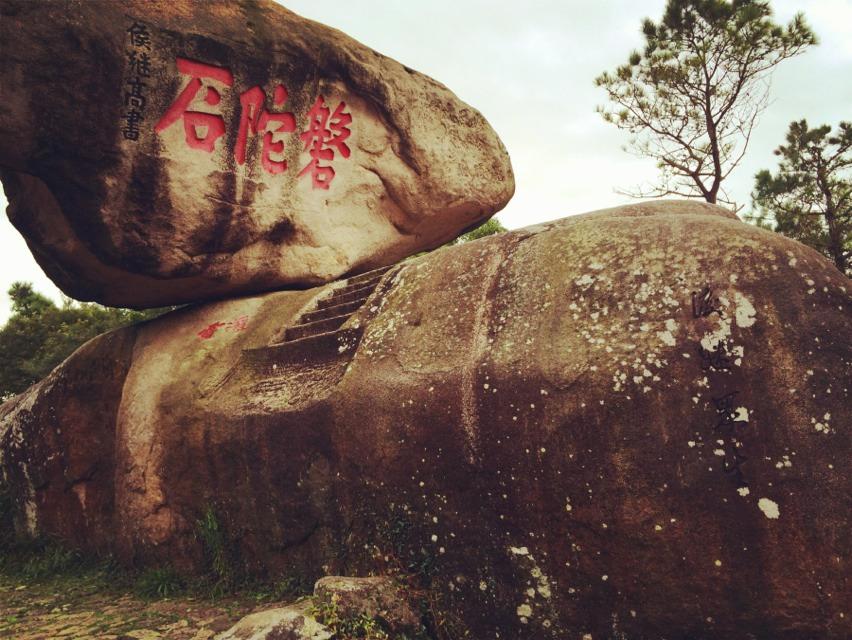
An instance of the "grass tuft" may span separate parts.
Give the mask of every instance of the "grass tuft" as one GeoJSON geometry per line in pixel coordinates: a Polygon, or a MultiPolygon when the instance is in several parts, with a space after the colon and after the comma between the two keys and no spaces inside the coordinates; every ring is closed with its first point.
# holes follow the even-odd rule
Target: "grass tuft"
{"type": "Polygon", "coordinates": [[[134,580],[134,590],[139,596],[149,599],[160,599],[171,598],[184,593],[187,589],[187,584],[184,578],[170,565],[145,570],[134,580]]]}

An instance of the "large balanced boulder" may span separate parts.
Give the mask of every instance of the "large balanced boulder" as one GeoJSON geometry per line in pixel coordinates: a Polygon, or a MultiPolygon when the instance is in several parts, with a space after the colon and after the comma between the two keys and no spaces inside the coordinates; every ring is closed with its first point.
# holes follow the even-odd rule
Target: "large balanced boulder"
{"type": "Polygon", "coordinates": [[[440,245],[501,209],[513,194],[514,182],[507,151],[483,117],[437,82],[371,50],[338,31],[300,17],[269,0],[72,0],[45,2],[4,0],[0,6],[0,174],[11,204],[8,214],[49,276],[71,297],[122,306],[147,307],[210,299],[289,286],[313,286],[347,274],[385,265],[418,251],[440,245]]]}
{"type": "Polygon", "coordinates": [[[849,423],[852,416],[852,299],[849,280],[818,253],[782,236],[744,224],[724,209],[694,202],[653,202],[583,215],[446,248],[381,271],[305,291],[276,293],[188,308],[93,341],[36,386],[0,409],[0,466],[12,493],[19,530],[101,548],[108,532],[108,547],[126,562],[204,566],[197,523],[212,510],[229,539],[231,557],[249,572],[299,576],[413,573],[421,582],[434,626],[470,638],[839,638],[850,637],[849,423]]]}

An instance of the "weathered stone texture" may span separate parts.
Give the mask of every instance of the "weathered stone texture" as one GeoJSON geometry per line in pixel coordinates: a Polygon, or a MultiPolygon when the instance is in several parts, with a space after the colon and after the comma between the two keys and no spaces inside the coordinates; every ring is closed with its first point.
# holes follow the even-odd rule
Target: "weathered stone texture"
{"type": "Polygon", "coordinates": [[[114,550],[115,466],[115,425],[137,329],[129,328],[122,331],[102,335],[81,346],[68,360],[35,386],[0,406],[0,482],[25,492],[17,495],[23,508],[16,512],[16,527],[20,533],[33,536],[51,534],[73,542],[74,546],[89,552],[106,553],[114,550]]]}
{"type": "Polygon", "coordinates": [[[227,631],[217,635],[215,640],[329,640],[334,636],[325,626],[321,624],[310,614],[311,601],[301,603],[253,613],[245,617],[227,631]]]}
{"type": "Polygon", "coordinates": [[[359,44],[339,31],[302,18],[269,0],[71,0],[44,2],[5,0],[0,7],[0,173],[10,201],[9,216],[48,275],[71,297],[119,306],[149,307],[211,299],[284,287],[312,286],[352,273],[387,264],[418,251],[440,245],[501,209],[513,194],[514,182],[507,151],[483,117],[439,83],[359,44]]]}
{"type": "MultiPolygon", "coordinates": [[[[478,638],[654,637],[713,638],[849,638],[849,435],[852,356],[851,283],[815,251],[785,238],[741,223],[721,208],[695,203],[649,203],[570,218],[434,252],[365,279],[190,308],[107,339],[134,342],[132,362],[121,386],[120,372],[92,373],[119,407],[95,419],[64,408],[82,402],[71,395],[54,397],[52,422],[25,422],[20,407],[45,415],[47,381],[5,407],[0,442],[5,452],[14,433],[18,453],[1,464],[13,476],[20,513],[32,513],[36,531],[79,540],[88,526],[113,531],[119,556],[144,562],[198,563],[195,521],[212,503],[251,571],[354,575],[415,572],[433,598],[433,613],[478,638]],[[59,428],[85,442],[86,434],[115,430],[115,509],[87,514],[71,533],[50,518],[76,497],[59,476],[27,483],[21,456],[40,465],[54,453],[82,468],[103,454],[50,439],[59,428]],[[341,325],[324,334],[321,329],[329,308],[345,315],[341,325]]],[[[82,375],[91,356],[83,350],[52,374],[66,379],[82,375]]]]}
{"type": "Polygon", "coordinates": [[[313,596],[290,605],[253,613],[240,620],[231,628],[217,636],[215,640],[326,640],[344,635],[351,637],[423,638],[420,614],[415,612],[408,592],[394,579],[384,576],[360,578],[339,576],[326,576],[315,583],[313,596]],[[376,630],[372,634],[366,625],[376,630]],[[357,631],[351,627],[361,627],[357,631]]]}

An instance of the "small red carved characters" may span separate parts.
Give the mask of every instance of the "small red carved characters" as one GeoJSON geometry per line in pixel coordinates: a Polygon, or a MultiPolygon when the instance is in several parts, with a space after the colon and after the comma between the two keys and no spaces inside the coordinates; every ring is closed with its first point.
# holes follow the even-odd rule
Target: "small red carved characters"
{"type": "Polygon", "coordinates": [[[239,332],[244,330],[248,327],[249,315],[243,315],[231,321],[227,324],[230,329],[235,332],[239,332]]]}
{"type": "Polygon", "coordinates": [[[334,169],[330,166],[320,165],[321,161],[330,161],[334,159],[334,146],[344,158],[350,157],[350,150],[344,141],[350,136],[351,132],[347,126],[353,121],[350,113],[343,113],[346,106],[345,102],[340,102],[332,114],[325,104],[324,97],[320,94],[308,114],[309,128],[299,136],[304,143],[304,150],[310,149],[311,161],[300,171],[298,178],[310,172],[313,188],[328,189],[335,175],[334,169]]]}
{"type": "Polygon", "coordinates": [[[242,332],[248,327],[249,315],[243,315],[233,320],[226,322],[217,321],[212,323],[197,333],[198,339],[207,340],[213,338],[219,329],[224,328],[233,332],[242,332]]]}
{"type": "Polygon", "coordinates": [[[229,87],[233,85],[233,74],[227,69],[177,57],[177,69],[182,74],[191,76],[191,80],[178,97],[153,128],[158,134],[182,118],[187,144],[192,148],[212,153],[216,140],[224,134],[226,129],[224,119],[219,115],[198,111],[192,111],[188,108],[203,86],[206,90],[204,100],[208,105],[215,106],[221,101],[220,91],[201,80],[215,81],[229,87]]]}
{"type": "MultiPolygon", "coordinates": [[[[235,157],[237,164],[245,164],[247,140],[250,132],[253,136],[263,131],[261,162],[264,170],[273,175],[284,172],[287,168],[287,162],[283,159],[284,141],[280,138],[281,134],[296,131],[296,122],[292,112],[270,111],[264,108],[266,96],[258,85],[240,94],[241,113],[237,140],[235,148],[235,157]],[[281,159],[273,160],[272,153],[277,154],[281,159]],[[277,123],[277,127],[267,130],[270,125],[277,123]]],[[[275,107],[282,108],[288,97],[287,89],[281,84],[274,89],[273,103],[275,107]]]]}
{"type": "Polygon", "coordinates": [[[209,325],[197,333],[198,337],[201,339],[209,339],[213,337],[219,328],[223,327],[227,323],[219,322],[214,322],[209,325]]]}

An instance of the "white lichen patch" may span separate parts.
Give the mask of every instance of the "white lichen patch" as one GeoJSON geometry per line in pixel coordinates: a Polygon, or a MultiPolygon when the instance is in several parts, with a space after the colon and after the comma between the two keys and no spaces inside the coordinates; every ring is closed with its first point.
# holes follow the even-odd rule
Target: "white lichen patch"
{"type": "MultiPolygon", "coordinates": [[[[510,552],[515,556],[519,556],[517,563],[518,567],[529,572],[529,578],[524,580],[528,586],[521,594],[523,601],[517,608],[517,613],[522,623],[526,624],[533,613],[533,603],[538,596],[548,601],[551,597],[551,588],[550,581],[538,565],[533,556],[526,547],[509,547],[510,552]]],[[[539,606],[548,606],[540,602],[539,606]]]]}
{"type": "Polygon", "coordinates": [[[735,316],[737,327],[744,328],[751,327],[756,322],[756,311],[750,300],[737,291],[734,292],[735,310],[735,316]]]}
{"type": "Polygon", "coordinates": [[[831,432],[831,428],[829,422],[831,415],[830,413],[826,413],[823,418],[819,421],[815,418],[811,418],[811,422],[814,426],[814,428],[817,432],[827,434],[831,432]]]}
{"type": "Polygon", "coordinates": [[[730,351],[731,355],[735,357],[734,364],[737,366],[741,366],[742,362],[742,359],[744,355],[744,346],[738,345],[732,347],[730,351]]]}
{"type": "Polygon", "coordinates": [[[657,334],[658,337],[662,342],[668,346],[675,346],[676,342],[674,337],[671,331],[667,330],[663,331],[658,331],[657,334]]]}
{"type": "Polygon", "coordinates": [[[743,497],[747,497],[749,495],[750,491],[748,487],[739,487],[737,490],[738,494],[743,497]]]}
{"type": "Polygon", "coordinates": [[[767,498],[760,498],[758,502],[758,506],[760,509],[768,519],[778,519],[780,516],[780,511],[777,503],[767,498]]]}
{"type": "Polygon", "coordinates": [[[731,319],[726,317],[717,320],[718,324],[716,328],[706,333],[700,340],[702,346],[706,351],[715,352],[719,345],[725,342],[731,335],[731,319]]]}
{"type": "Polygon", "coordinates": [[[783,455],[781,460],[777,461],[775,465],[776,469],[791,468],[792,466],[792,461],[788,455],[783,455]]]}

